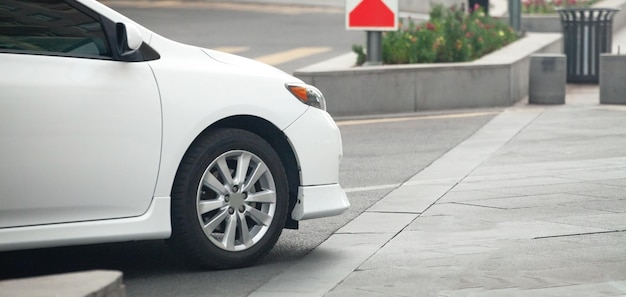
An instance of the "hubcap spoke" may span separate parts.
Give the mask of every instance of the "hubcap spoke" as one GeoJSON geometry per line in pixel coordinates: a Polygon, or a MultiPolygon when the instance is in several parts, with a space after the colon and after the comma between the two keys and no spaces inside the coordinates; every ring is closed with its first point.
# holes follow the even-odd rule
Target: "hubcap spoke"
{"type": "Polygon", "coordinates": [[[234,249],[235,243],[235,238],[237,229],[238,219],[236,215],[232,215],[228,218],[224,234],[224,236],[222,242],[226,249],[230,250],[234,249]]]}
{"type": "Polygon", "coordinates": [[[211,189],[217,193],[224,195],[228,194],[228,191],[224,186],[213,174],[209,173],[208,173],[204,175],[203,184],[211,189]]]}
{"type": "Polygon", "coordinates": [[[217,162],[218,167],[222,176],[224,177],[225,181],[226,184],[230,186],[234,185],[234,182],[229,168],[225,158],[221,157],[217,162]]]}
{"type": "Polygon", "coordinates": [[[220,224],[228,217],[228,214],[226,210],[222,210],[218,215],[213,218],[205,225],[203,227],[204,230],[206,235],[210,236],[219,225],[220,224]]]}
{"type": "Polygon", "coordinates": [[[237,167],[235,181],[237,183],[243,183],[245,180],[251,158],[251,154],[244,153],[239,156],[237,163],[237,167]]]}
{"type": "Polygon", "coordinates": [[[246,213],[239,213],[238,216],[239,216],[240,228],[241,238],[245,247],[247,247],[251,246],[253,242],[251,238],[249,229],[246,221],[245,214],[246,213]]]}
{"type": "Polygon", "coordinates": [[[271,222],[272,217],[260,211],[255,208],[248,206],[246,206],[246,212],[248,213],[249,217],[259,224],[260,224],[264,226],[268,226],[271,222]]]}
{"type": "Polygon", "coordinates": [[[268,170],[267,166],[263,163],[259,163],[256,167],[253,173],[250,178],[246,183],[243,190],[247,191],[265,174],[268,170]]]}
{"type": "Polygon", "coordinates": [[[276,201],[276,194],[274,191],[270,190],[265,190],[261,192],[253,193],[249,194],[247,199],[246,200],[247,203],[275,203],[276,201]]]}
{"type": "Polygon", "coordinates": [[[202,215],[212,211],[223,207],[227,205],[225,201],[221,200],[212,200],[210,201],[200,201],[198,205],[198,211],[200,215],[202,215]]]}

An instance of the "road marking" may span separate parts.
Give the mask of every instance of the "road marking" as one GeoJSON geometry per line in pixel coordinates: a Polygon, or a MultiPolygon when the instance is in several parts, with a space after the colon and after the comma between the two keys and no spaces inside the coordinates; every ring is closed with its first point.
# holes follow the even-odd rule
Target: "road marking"
{"type": "Polygon", "coordinates": [[[301,47],[285,51],[263,56],[254,58],[256,60],[274,66],[305,57],[313,55],[330,51],[332,49],[329,47],[301,47]]]}
{"type": "Polygon", "coordinates": [[[337,125],[340,126],[360,125],[367,124],[385,123],[396,122],[422,120],[443,119],[460,118],[464,118],[484,116],[491,115],[496,115],[500,113],[500,111],[491,111],[487,112],[462,113],[456,114],[432,115],[404,117],[386,118],[371,119],[353,120],[337,121],[337,125]]]}
{"type": "Polygon", "coordinates": [[[240,46],[232,46],[228,47],[221,47],[213,48],[214,50],[227,53],[234,54],[244,52],[250,50],[250,47],[240,46]]]}

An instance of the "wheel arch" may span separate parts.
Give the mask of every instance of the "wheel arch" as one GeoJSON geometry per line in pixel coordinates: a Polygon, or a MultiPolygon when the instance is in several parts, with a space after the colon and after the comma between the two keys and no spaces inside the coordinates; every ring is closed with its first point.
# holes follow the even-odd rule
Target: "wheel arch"
{"type": "Polygon", "coordinates": [[[298,190],[301,179],[300,168],[294,151],[285,134],[269,121],[255,116],[247,115],[239,115],[225,118],[214,123],[201,132],[194,140],[194,142],[203,135],[216,129],[225,128],[232,128],[245,130],[259,136],[269,143],[279,156],[287,175],[289,194],[289,211],[285,225],[287,229],[298,229],[298,221],[291,219],[291,214],[298,200],[298,190]]]}

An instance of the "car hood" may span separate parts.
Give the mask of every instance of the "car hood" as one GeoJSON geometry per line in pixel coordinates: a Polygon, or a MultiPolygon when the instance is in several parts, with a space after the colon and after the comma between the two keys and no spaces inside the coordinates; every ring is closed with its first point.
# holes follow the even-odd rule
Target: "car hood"
{"type": "Polygon", "coordinates": [[[251,71],[257,70],[261,73],[271,74],[278,77],[283,77],[289,81],[300,81],[292,76],[281,70],[269,65],[247,58],[214,50],[203,48],[202,51],[215,60],[225,64],[236,66],[243,67],[251,71]]]}

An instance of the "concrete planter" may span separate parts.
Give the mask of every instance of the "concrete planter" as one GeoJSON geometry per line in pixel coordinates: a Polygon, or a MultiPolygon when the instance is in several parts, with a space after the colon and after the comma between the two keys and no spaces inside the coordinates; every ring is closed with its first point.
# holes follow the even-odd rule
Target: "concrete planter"
{"type": "Polygon", "coordinates": [[[530,55],[537,53],[562,53],[562,34],[548,33],[532,33],[500,50],[473,62],[461,63],[392,65],[360,67],[353,67],[356,57],[350,54],[296,71],[294,75],[316,86],[325,94],[329,113],[334,116],[345,116],[411,112],[433,110],[509,106],[528,95],[529,71],[530,55]]]}
{"type": "MultiPolygon", "coordinates": [[[[558,33],[562,32],[561,22],[558,13],[552,14],[522,14],[521,25],[521,30],[524,32],[553,32],[558,33]]],[[[623,12],[619,12],[614,16],[613,23],[613,30],[614,32],[624,27],[626,24],[626,0],[604,0],[593,5],[594,8],[612,8],[621,10],[623,12]]],[[[507,22],[508,22],[508,16],[504,16],[499,18],[507,22]]]]}

